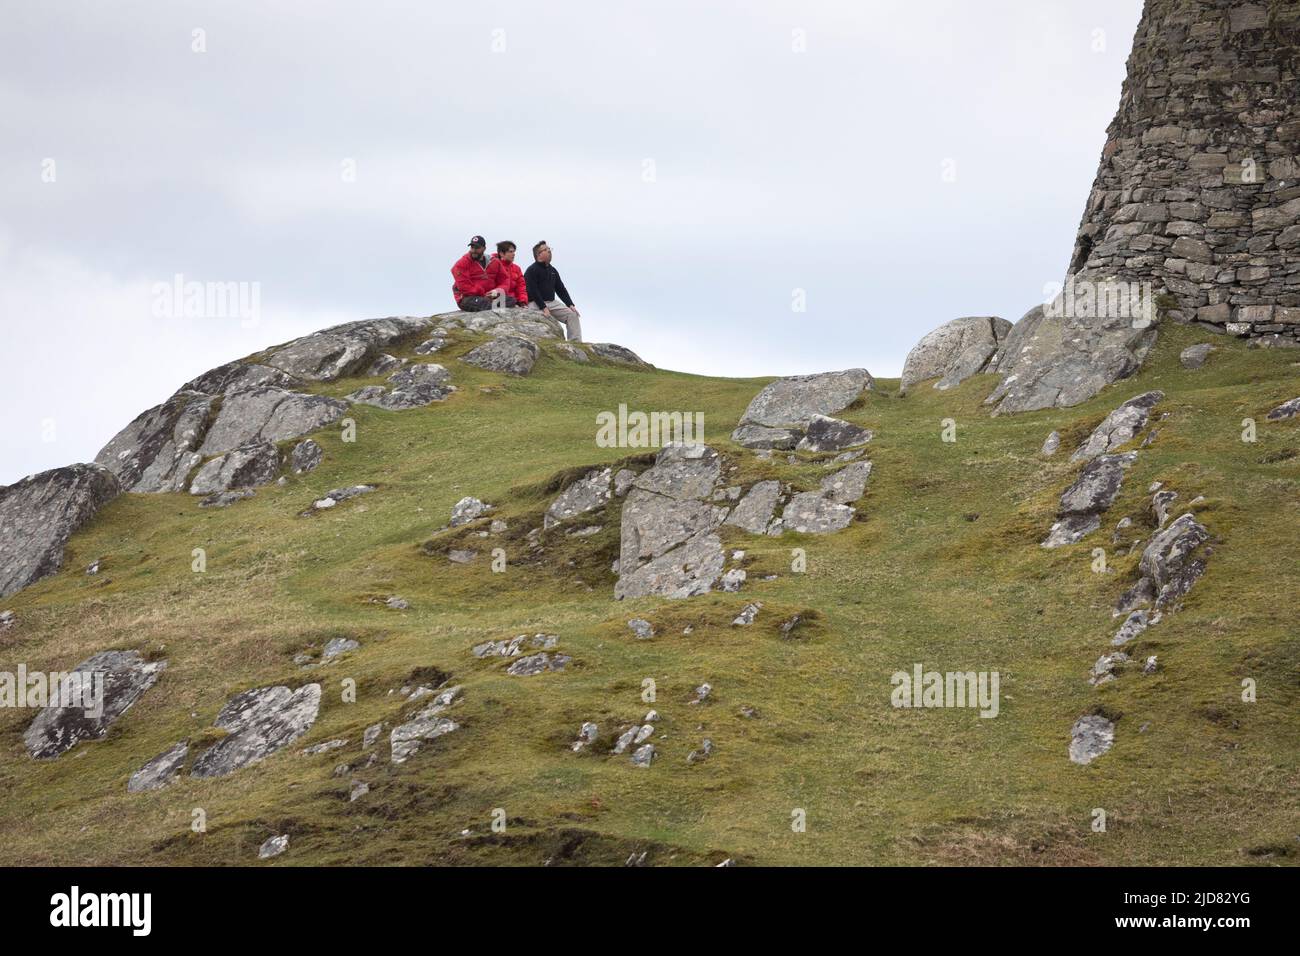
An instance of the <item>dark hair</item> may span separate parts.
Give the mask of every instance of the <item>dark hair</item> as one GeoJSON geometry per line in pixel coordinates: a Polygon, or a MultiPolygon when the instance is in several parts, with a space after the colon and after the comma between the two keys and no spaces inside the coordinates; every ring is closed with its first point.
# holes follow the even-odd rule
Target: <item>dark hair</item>
{"type": "Polygon", "coordinates": [[[533,255],[535,260],[539,259],[538,258],[538,250],[547,244],[546,240],[541,240],[535,244],[532,248],[533,255]]]}
{"type": "Polygon", "coordinates": [[[515,243],[507,240],[508,241],[501,241],[496,244],[497,252],[503,255],[512,250],[517,248],[515,243]]]}

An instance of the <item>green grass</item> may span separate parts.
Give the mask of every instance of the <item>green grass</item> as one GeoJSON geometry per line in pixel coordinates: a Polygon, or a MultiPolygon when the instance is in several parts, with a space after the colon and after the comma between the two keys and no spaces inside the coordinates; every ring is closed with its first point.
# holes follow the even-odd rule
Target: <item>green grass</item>
{"type": "MultiPolygon", "coordinates": [[[[248,864],[267,835],[291,832],[291,850],[273,864],[620,863],[635,849],[654,863],[869,864],[1294,864],[1300,851],[1300,639],[1295,628],[1300,556],[1300,423],[1265,423],[1267,410],[1300,393],[1300,355],[1249,349],[1223,338],[1203,371],[1183,371],[1177,353],[1206,335],[1171,326],[1141,373],[1080,407],[992,419],[980,404],[995,380],[982,375],[945,394],[923,386],[902,399],[890,380],[842,416],[873,429],[874,472],[854,523],[839,535],[757,538],[726,528],[726,545],[748,551],[746,590],[682,601],[612,601],[618,502],[588,539],[547,532],[539,555],[524,544],[564,475],[639,453],[595,446],[596,413],[617,408],[704,411],[707,440],[737,463],[736,483],[771,477],[812,488],[826,472],[818,462],[761,461],[729,444],[728,433],[763,380],[731,380],[543,358],[530,378],[510,379],[453,361],[471,343],[458,338],[443,356],[460,390],[442,405],[398,413],[356,406],[357,442],[323,429],[321,468],[225,510],[201,510],[189,495],[122,496],[70,542],[64,571],[8,600],[22,623],[0,638],[0,667],[67,668],[97,650],[128,646],[169,659],[163,678],[99,741],[43,763],[27,758],[20,739],[31,712],[0,712],[0,862],[34,864],[248,864]],[[1137,573],[1128,542],[1151,534],[1147,486],[1157,479],[1179,492],[1214,536],[1209,568],[1182,608],[1136,641],[1131,656],[1159,655],[1161,671],[1092,689],[1085,676],[1116,630],[1109,608],[1137,573]],[[180,738],[200,739],[229,695],[249,687],[311,680],[324,685],[322,712],[310,735],[259,765],[218,780],[183,779],[155,794],[127,795],[128,775],[180,738]],[[1048,552],[1037,547],[1076,468],[1067,462],[1074,443],[1119,402],[1154,387],[1167,391],[1158,440],[1141,453],[1101,531],[1077,546],[1048,552]],[[438,668],[466,689],[452,716],[463,726],[399,766],[382,763],[335,778],[339,762],[359,763],[361,729],[411,710],[395,692],[420,668],[438,668]],[[894,710],[889,676],[919,661],[929,669],[1001,672],[1001,715],[984,721],[972,710],[894,710]],[[524,680],[468,653],[473,643],[537,630],[559,635],[571,669],[524,680]],[[648,771],[606,754],[615,733],[650,708],[639,698],[645,677],[657,682],[658,759],[648,771]],[[1119,718],[1115,749],[1086,768],[1066,760],[1070,724],[1097,707],[1119,718]],[[468,494],[494,504],[511,529],[498,539],[443,529],[453,503],[468,494]],[[340,662],[302,671],[292,656],[340,634],[358,637],[363,647],[340,662]],[[308,519],[296,515],[330,487],[367,481],[380,490],[308,519]],[[579,756],[567,749],[585,719],[601,724],[601,745],[579,756]],[[816,611],[811,625],[783,639],[777,625],[797,611],[816,611]],[[1060,454],[1044,462],[1037,450],[1054,427],[1068,437],[1060,454]],[[729,626],[741,605],[765,602],[753,628],[729,626]],[[653,621],[658,636],[638,642],[625,625],[635,615],[653,621]],[[301,747],[342,736],[347,749],[305,758],[301,747]],[[486,550],[505,541],[510,567],[494,575],[486,550]],[[451,546],[484,550],[470,566],[445,559],[451,546]],[[1111,574],[1091,572],[1092,547],[1107,547],[1111,574]],[[706,735],[717,749],[706,763],[685,763],[706,735]],[[692,689],[706,679],[715,689],[709,704],[689,705],[692,689]],[[793,547],[807,549],[808,573],[790,573],[793,547]],[[1257,444],[1239,440],[1244,417],[1259,421],[1257,444]],[[1242,678],[1258,681],[1258,703],[1240,702],[1242,678]],[[1118,546],[1110,532],[1124,514],[1136,523],[1118,546]],[[346,799],[354,776],[373,788],[355,804],[346,799]],[[1108,811],[1108,833],[1090,831],[1094,807],[1108,811]],[[958,421],[958,442],[940,441],[942,419],[958,421]],[[207,573],[191,572],[193,548],[207,549],[207,573]],[[489,831],[494,808],[506,810],[506,833],[489,831]],[[793,809],[807,810],[807,832],[791,832],[793,809]],[[404,613],[379,603],[394,593],[412,602],[404,613]],[[194,808],[206,812],[207,833],[190,832],[194,808]],[[343,679],[356,680],[357,703],[341,701],[343,679]],[[98,577],[81,574],[93,558],[104,560],[98,577]]],[[[355,378],[319,389],[340,396],[369,381],[355,378]]]]}

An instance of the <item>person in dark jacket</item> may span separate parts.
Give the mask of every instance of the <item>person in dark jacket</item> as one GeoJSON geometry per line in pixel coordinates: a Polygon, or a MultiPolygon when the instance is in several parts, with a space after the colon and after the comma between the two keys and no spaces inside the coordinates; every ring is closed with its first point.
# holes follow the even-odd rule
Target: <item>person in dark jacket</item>
{"type": "Polygon", "coordinates": [[[504,302],[505,306],[528,303],[526,284],[522,270],[515,262],[516,244],[510,241],[501,241],[496,244],[497,250],[492,256],[486,270],[491,285],[502,290],[506,298],[504,302]]]}
{"type": "Polygon", "coordinates": [[[452,266],[451,271],[454,281],[452,290],[457,306],[464,311],[483,311],[491,308],[496,304],[511,306],[517,304],[515,299],[506,295],[506,291],[493,283],[487,272],[487,261],[484,255],[486,244],[484,237],[475,235],[469,242],[469,251],[452,266]]]}
{"type": "Polygon", "coordinates": [[[546,315],[555,319],[566,327],[568,340],[582,342],[580,315],[557,270],[551,265],[552,251],[544,239],[533,246],[534,263],[524,272],[528,300],[533,307],[541,309],[546,315]]]}

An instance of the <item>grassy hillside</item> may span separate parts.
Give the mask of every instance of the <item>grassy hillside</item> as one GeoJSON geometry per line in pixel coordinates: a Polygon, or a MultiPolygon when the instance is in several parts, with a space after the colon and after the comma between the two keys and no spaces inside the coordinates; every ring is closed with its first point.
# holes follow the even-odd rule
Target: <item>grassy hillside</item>
{"type": "MultiPolygon", "coordinates": [[[[617,408],[704,411],[707,441],[740,465],[743,482],[770,476],[812,489],[827,472],[818,462],[759,461],[727,437],[762,380],[732,380],[565,361],[547,352],[530,377],[516,380],[445,359],[460,390],[444,403],[403,413],[356,406],[357,441],[345,444],[334,426],[315,436],[326,454],[321,468],[224,510],[201,510],[189,495],[123,495],[71,541],[64,572],[7,600],[21,624],[0,637],[0,668],[68,668],[98,649],[133,648],[170,661],[162,679],[97,743],[84,743],[52,762],[28,759],[20,738],[32,712],[0,711],[0,862],[32,864],[249,864],[268,835],[290,832],[291,849],[271,864],[622,863],[634,849],[655,864],[1006,864],[1278,864],[1300,857],[1300,634],[1296,630],[1300,558],[1300,422],[1265,423],[1267,410],[1300,394],[1300,353],[1253,351],[1222,338],[1204,370],[1182,370],[1177,353],[1206,334],[1167,328],[1145,370],[1081,407],[992,419],[980,404],[995,380],[982,375],[945,394],[924,386],[902,399],[890,380],[840,416],[873,429],[873,474],[855,522],[839,535],[758,538],[727,527],[723,541],[748,553],[749,582],[742,592],[681,600],[613,601],[619,498],[585,539],[548,531],[541,555],[527,553],[524,538],[572,470],[640,453],[595,446],[595,414],[617,408]],[[1138,638],[1131,656],[1159,655],[1161,670],[1092,689],[1085,678],[1117,627],[1110,606],[1137,574],[1130,541],[1151,536],[1148,485],[1157,479],[1180,494],[1174,514],[1202,495],[1196,512],[1215,539],[1208,571],[1180,610],[1138,638]],[[179,739],[211,740],[213,718],[230,695],[253,686],[322,682],[322,713],[309,735],[266,761],[222,779],[182,779],[157,793],[127,794],[129,774],[179,739]],[[1153,387],[1166,391],[1157,441],[1141,453],[1101,531],[1072,548],[1039,549],[1060,493],[1076,475],[1068,452],[1116,404],[1153,387]],[[425,745],[413,759],[332,775],[337,763],[361,764],[361,730],[411,711],[395,689],[436,670],[465,688],[453,715],[463,729],[425,745]],[[1001,715],[981,720],[974,710],[901,710],[890,707],[890,674],[913,667],[1001,672],[1001,715]],[[575,662],[567,671],[523,679],[505,675],[506,659],[475,660],[468,649],[482,640],[546,631],[575,662]],[[639,697],[646,676],[658,683],[657,761],[645,770],[607,752],[617,730],[650,709],[639,697]],[[1070,724],[1097,705],[1119,720],[1115,748],[1086,768],[1067,761],[1070,724]],[[465,494],[491,502],[511,529],[499,539],[439,530],[465,494]],[[292,658],[336,636],[356,637],[362,648],[335,662],[304,670],[292,658]],[[297,514],[330,488],[368,481],[379,490],[307,519],[297,514]],[[595,752],[574,754],[567,747],[587,719],[602,728],[595,752]],[[756,598],[765,604],[754,627],[730,626],[740,607],[756,598]],[[783,638],[777,624],[799,611],[814,611],[811,624],[783,638]],[[1052,428],[1066,436],[1061,453],[1046,461],[1037,452],[1052,428]],[[635,640],[625,622],[640,615],[657,627],[653,640],[635,640]],[[710,760],[689,766],[685,757],[707,735],[717,747],[710,760]],[[347,747],[302,757],[302,747],[342,736],[347,747]],[[493,574],[486,551],[505,542],[510,565],[493,574]],[[484,550],[469,566],[447,560],[448,547],[484,550]],[[1091,550],[1107,547],[1111,573],[1093,574],[1091,550]],[[1259,421],[1257,444],[1239,440],[1244,417],[1259,421]],[[1240,702],[1242,678],[1258,681],[1258,703],[1240,702]],[[793,547],[807,549],[807,573],[790,573],[793,547]],[[701,681],[714,685],[710,703],[687,704],[701,681]],[[1108,833],[1091,832],[1094,807],[1108,811],[1108,833]],[[939,440],[944,418],[957,420],[957,443],[939,440]],[[1135,523],[1117,546],[1110,534],[1123,515],[1135,523]],[[371,793],[350,804],[351,779],[367,781],[371,793]],[[807,832],[791,832],[793,809],[807,810],[807,832]],[[193,573],[191,550],[206,549],[207,572],[193,573]],[[343,679],[356,679],[357,703],[341,701],[343,679]],[[207,833],[190,832],[193,809],[205,810],[207,833]],[[504,834],[489,830],[494,807],[509,818],[504,834]],[[409,600],[409,611],[384,606],[390,594],[409,600]]],[[[340,396],[370,381],[353,378],[318,389],[340,396]]]]}

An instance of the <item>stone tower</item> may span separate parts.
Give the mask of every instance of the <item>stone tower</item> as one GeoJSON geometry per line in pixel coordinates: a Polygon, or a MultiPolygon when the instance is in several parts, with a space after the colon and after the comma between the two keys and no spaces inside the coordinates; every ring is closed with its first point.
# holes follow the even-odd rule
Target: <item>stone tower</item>
{"type": "Polygon", "coordinates": [[[1300,339],[1300,0],[1146,0],[1117,114],[1109,128],[1100,168],[1084,214],[1068,273],[1075,281],[1111,278],[1151,283],[1155,293],[1166,289],[1178,302],[1173,319],[1209,323],[1216,329],[1282,346],[1300,339]]]}

